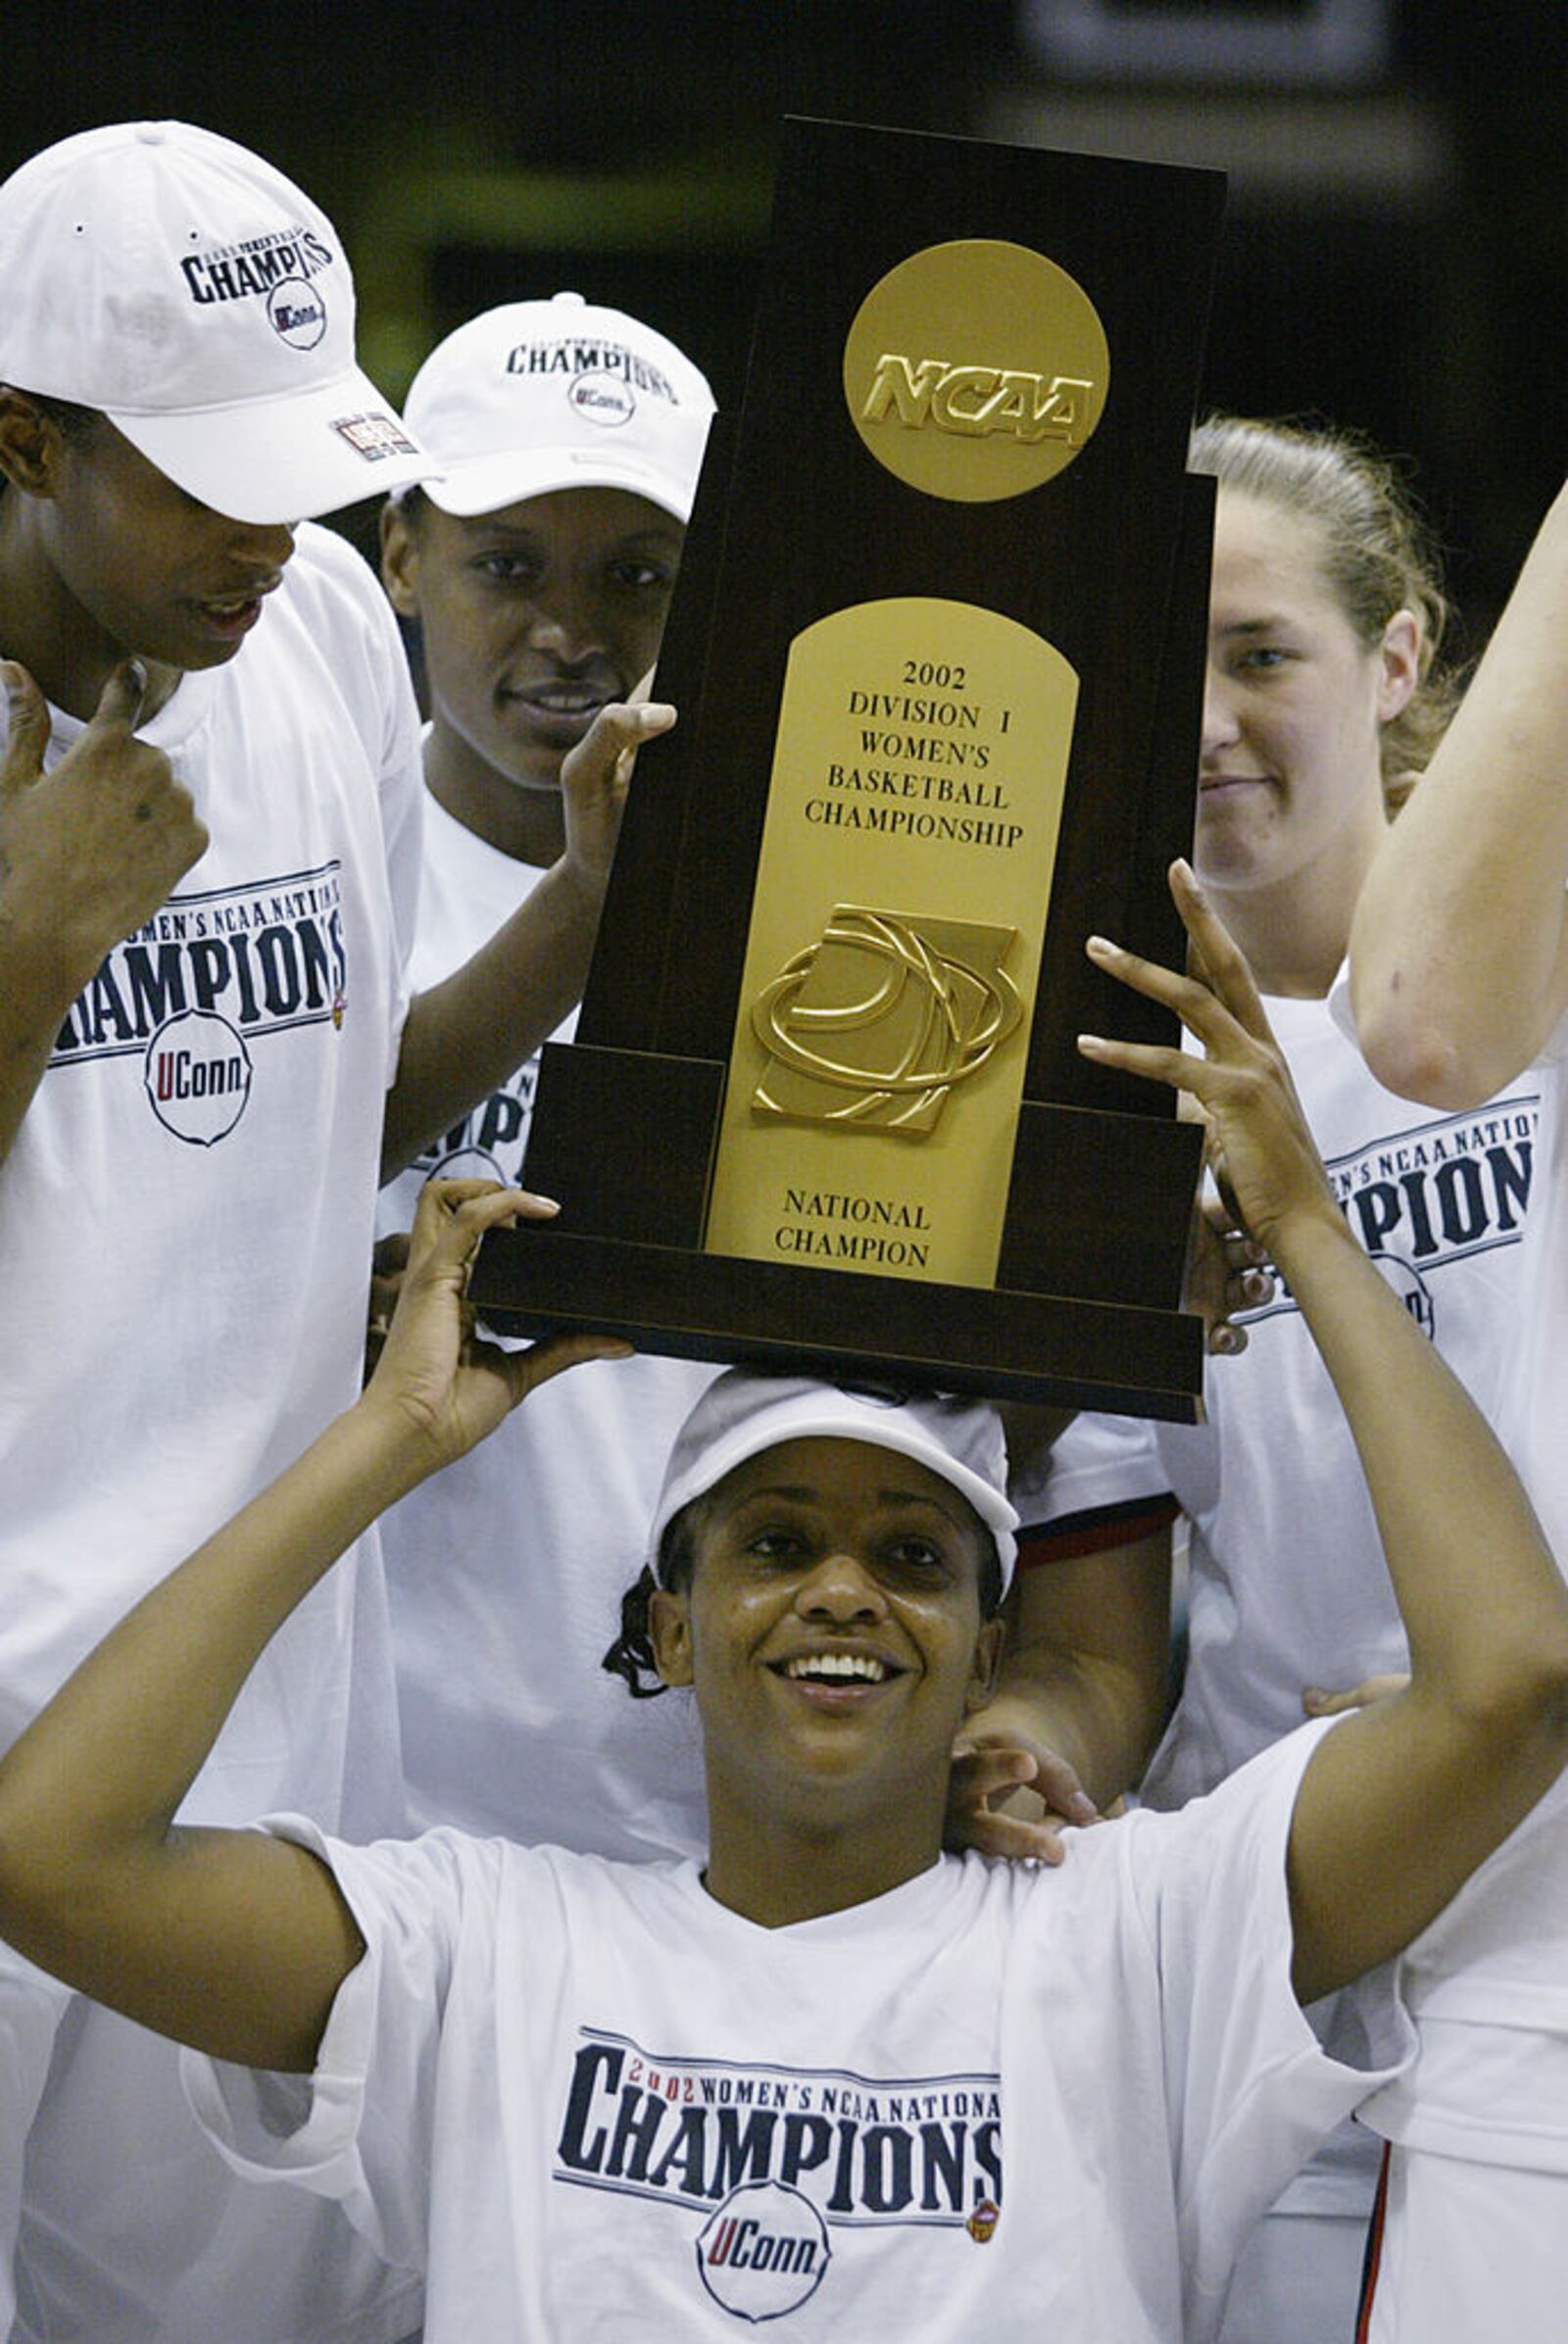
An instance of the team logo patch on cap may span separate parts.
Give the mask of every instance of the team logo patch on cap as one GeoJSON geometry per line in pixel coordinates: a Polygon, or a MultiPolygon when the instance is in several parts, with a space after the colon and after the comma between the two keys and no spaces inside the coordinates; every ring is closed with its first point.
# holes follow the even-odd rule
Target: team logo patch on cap
{"type": "Polygon", "coordinates": [[[604,371],[590,371],[578,375],[571,385],[568,395],[571,408],[587,421],[602,427],[614,428],[629,423],[636,411],[637,402],[630,385],[604,371]]]}
{"type": "Polygon", "coordinates": [[[370,464],[393,456],[414,455],[416,451],[395,416],[383,412],[363,414],[335,419],[331,425],[357,454],[370,464]]]}
{"type": "Polygon", "coordinates": [[[298,350],[310,350],[320,341],[326,330],[327,315],[324,299],[302,278],[289,278],[274,286],[267,298],[267,314],[274,330],[285,343],[298,350]]]}
{"type": "Polygon", "coordinates": [[[826,2223],[817,2209],[798,2190],[775,2181],[741,2184],[716,2208],[697,2239],[699,2272],[710,2295],[727,2311],[752,2323],[776,2318],[798,2309],[818,2287],[832,2255],[826,2223]]]}
{"type": "Polygon", "coordinates": [[[244,1039],[228,1019],[212,1010],[184,1010],[166,1020],[149,1042],[144,1062],[144,1084],[155,1113],[169,1131],[188,1144],[209,1148],[228,1136],[246,1109],[252,1083],[252,1060],[244,1039]]]}

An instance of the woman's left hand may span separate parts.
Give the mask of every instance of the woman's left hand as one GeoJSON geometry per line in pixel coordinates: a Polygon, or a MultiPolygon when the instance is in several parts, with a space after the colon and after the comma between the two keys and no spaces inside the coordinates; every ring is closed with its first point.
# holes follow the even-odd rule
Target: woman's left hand
{"type": "Polygon", "coordinates": [[[561,771],[565,837],[564,865],[586,893],[602,901],[614,854],[637,749],[642,743],[670,729],[677,715],[673,706],[641,698],[652,679],[647,677],[629,702],[611,704],[600,710],[587,734],[564,757],[561,771]]]}
{"type": "Polygon", "coordinates": [[[988,1856],[1059,1864],[1065,1852],[1061,1832],[1101,1820],[1070,1763],[1022,1734],[965,1732],[955,1742],[944,1844],[956,1851],[969,1846],[988,1856]]]}

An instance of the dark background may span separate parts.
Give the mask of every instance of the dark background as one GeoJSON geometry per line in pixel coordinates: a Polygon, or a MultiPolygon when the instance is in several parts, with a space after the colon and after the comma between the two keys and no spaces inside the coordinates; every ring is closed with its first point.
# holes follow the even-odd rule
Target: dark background
{"type": "Polygon", "coordinates": [[[1565,251],[1562,0],[674,0],[355,5],[353,0],[251,0],[43,9],[6,8],[0,56],[0,171],[72,129],[134,116],[183,116],[252,144],[303,183],[343,230],[360,284],[362,358],[395,398],[431,343],[476,308],[567,286],[639,313],[692,351],[729,405],[741,389],[779,116],[794,112],[1227,169],[1231,189],[1206,379],[1212,402],[1253,413],[1325,415],[1359,426],[1405,457],[1448,554],[1467,648],[1481,642],[1563,466],[1558,341],[1565,251]],[[1339,13],[1366,37],[1343,65],[1322,62],[1321,22],[1339,13]],[[1260,69],[1248,61],[1259,35],[1273,52],[1260,69]]]}

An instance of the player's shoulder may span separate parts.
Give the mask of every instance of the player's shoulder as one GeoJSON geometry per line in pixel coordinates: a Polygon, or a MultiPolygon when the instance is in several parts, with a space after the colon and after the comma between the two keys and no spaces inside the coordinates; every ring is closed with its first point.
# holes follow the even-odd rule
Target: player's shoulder
{"type": "Polygon", "coordinates": [[[315,522],[300,523],[278,599],[289,615],[296,653],[307,642],[339,690],[352,698],[362,690],[369,692],[367,708],[379,708],[390,690],[406,688],[406,667],[396,622],[377,576],[356,547],[336,531],[315,522]]]}
{"type": "Polygon", "coordinates": [[[293,555],[284,573],[285,587],[296,595],[307,594],[341,600],[363,611],[378,611],[384,601],[379,583],[366,559],[342,534],[320,523],[306,520],[296,529],[293,555]]]}

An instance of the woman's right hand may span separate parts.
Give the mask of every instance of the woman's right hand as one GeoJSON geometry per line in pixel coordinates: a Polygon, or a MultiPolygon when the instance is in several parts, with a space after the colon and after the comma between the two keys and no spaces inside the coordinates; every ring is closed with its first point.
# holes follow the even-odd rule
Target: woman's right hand
{"type": "Polygon", "coordinates": [[[590,1334],[561,1335],[520,1349],[507,1349],[478,1336],[466,1286],[480,1243],[490,1229],[556,1215],[554,1201],[488,1182],[430,1181],[420,1195],[396,1307],[361,1405],[395,1422],[402,1441],[412,1440],[420,1478],[461,1456],[484,1438],[538,1385],[576,1363],[630,1355],[631,1346],[622,1340],[590,1334]]]}

